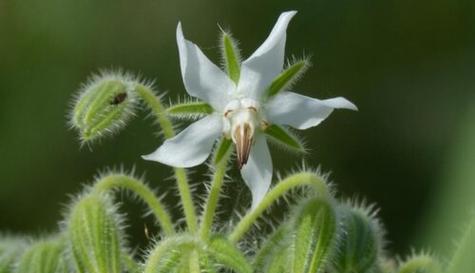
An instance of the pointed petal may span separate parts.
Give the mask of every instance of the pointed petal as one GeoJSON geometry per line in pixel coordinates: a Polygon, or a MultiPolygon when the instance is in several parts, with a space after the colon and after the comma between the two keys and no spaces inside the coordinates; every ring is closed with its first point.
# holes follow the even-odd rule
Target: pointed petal
{"type": "Polygon", "coordinates": [[[177,27],[176,35],[180,58],[180,63],[183,81],[187,91],[191,96],[199,98],[212,105],[217,110],[222,110],[228,101],[229,95],[235,89],[235,85],[230,78],[204,55],[197,45],[185,39],[182,30],[181,23],[179,23],[177,27]]]}
{"type": "Polygon", "coordinates": [[[270,186],[272,178],[272,160],[264,134],[256,133],[255,138],[255,143],[251,150],[249,158],[246,164],[241,168],[241,174],[245,182],[251,191],[252,195],[252,209],[258,205],[268,190],[270,186]]]}
{"type": "Polygon", "coordinates": [[[216,140],[222,133],[222,119],[217,115],[210,115],[202,119],[191,124],[176,136],[165,141],[156,151],[151,154],[142,157],[147,160],[155,161],[172,166],[186,168],[198,165],[204,162],[208,157],[211,152],[213,145],[216,140]]]}
{"type": "Polygon", "coordinates": [[[281,14],[267,39],[265,41],[249,58],[242,63],[240,79],[238,87],[238,92],[255,99],[259,100],[262,96],[266,88],[272,81],[283,69],[285,48],[286,34],[286,30],[289,22],[296,13],[296,11],[289,11],[281,14]]]}
{"type": "Polygon", "coordinates": [[[298,129],[305,129],[316,126],[329,116],[334,109],[344,109],[357,110],[357,108],[354,104],[342,97],[332,98],[333,99],[320,100],[290,92],[283,92],[270,100],[267,105],[267,117],[271,123],[286,125],[288,125],[298,129]]]}

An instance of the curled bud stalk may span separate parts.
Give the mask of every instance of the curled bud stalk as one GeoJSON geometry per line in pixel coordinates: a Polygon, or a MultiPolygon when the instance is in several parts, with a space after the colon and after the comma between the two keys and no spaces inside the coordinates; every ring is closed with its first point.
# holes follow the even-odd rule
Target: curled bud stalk
{"type": "Polygon", "coordinates": [[[65,243],[61,238],[56,240],[41,241],[34,244],[27,250],[25,252],[20,259],[18,266],[15,272],[18,273],[65,273],[70,272],[64,257],[65,243]]]}
{"type": "Polygon", "coordinates": [[[87,273],[91,272],[98,273],[118,273],[122,272],[121,265],[121,253],[126,252],[123,248],[121,240],[122,236],[121,225],[122,221],[113,204],[105,194],[90,194],[82,197],[74,204],[67,220],[67,238],[69,242],[69,248],[74,264],[75,271],[79,273],[87,273]]]}
{"type": "Polygon", "coordinates": [[[137,102],[136,94],[134,89],[138,81],[134,79],[129,75],[121,73],[106,72],[92,77],[81,89],[77,97],[73,103],[73,107],[70,116],[70,122],[71,126],[79,131],[80,139],[84,142],[89,142],[97,139],[103,136],[113,134],[125,125],[129,118],[133,116],[137,102]]]}
{"type": "Polygon", "coordinates": [[[343,204],[338,208],[341,215],[342,223],[338,247],[338,255],[334,264],[336,272],[342,273],[371,272],[376,272],[380,265],[383,255],[383,239],[384,231],[379,221],[376,217],[376,212],[373,206],[343,204]]]}

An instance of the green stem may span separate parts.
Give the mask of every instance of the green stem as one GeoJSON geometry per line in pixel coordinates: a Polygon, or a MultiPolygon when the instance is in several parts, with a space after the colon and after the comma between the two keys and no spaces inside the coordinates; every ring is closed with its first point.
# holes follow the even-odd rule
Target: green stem
{"type": "MultiPolygon", "coordinates": [[[[154,114],[163,132],[165,138],[168,139],[175,136],[175,132],[172,124],[166,113],[165,109],[160,100],[149,87],[141,84],[136,86],[136,90],[139,95],[154,114]]],[[[183,208],[188,228],[193,234],[197,229],[197,223],[196,210],[192,199],[191,192],[186,173],[183,168],[174,168],[175,176],[178,185],[179,195],[180,193],[183,208]]]]}
{"type": "Polygon", "coordinates": [[[94,191],[99,193],[106,192],[115,188],[123,188],[129,190],[141,198],[151,209],[153,213],[162,227],[165,234],[170,235],[175,233],[171,219],[169,214],[163,205],[157,197],[150,188],[149,188],[143,183],[141,181],[129,176],[123,175],[110,175],[103,178],[98,182],[94,185],[94,191]]]}
{"type": "Polygon", "coordinates": [[[240,221],[229,236],[229,240],[234,243],[237,243],[240,239],[250,228],[261,215],[268,208],[279,198],[283,196],[286,192],[295,187],[300,186],[309,185],[313,186],[318,193],[326,195],[329,194],[327,186],[323,178],[311,172],[303,172],[291,176],[279,182],[273,189],[268,192],[254,210],[249,211],[240,221]]]}
{"type": "Polygon", "coordinates": [[[210,190],[203,214],[200,230],[201,238],[206,241],[209,237],[212,226],[214,218],[222,187],[227,168],[228,162],[231,152],[227,151],[223,158],[217,163],[213,177],[210,190]]]}
{"type": "Polygon", "coordinates": [[[189,264],[189,273],[199,273],[201,272],[199,260],[199,253],[195,250],[194,250],[190,253],[189,264]]]}

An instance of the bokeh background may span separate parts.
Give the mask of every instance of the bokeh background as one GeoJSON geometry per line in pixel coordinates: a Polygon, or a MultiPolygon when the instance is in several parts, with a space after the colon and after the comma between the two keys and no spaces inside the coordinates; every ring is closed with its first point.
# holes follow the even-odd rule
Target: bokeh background
{"type": "MultiPolygon", "coordinates": [[[[360,196],[378,204],[381,216],[387,228],[390,251],[404,255],[413,248],[432,248],[443,254],[450,251],[453,238],[457,237],[473,206],[475,189],[475,2],[470,0],[389,0],[227,1],[203,1],[117,0],[113,1],[33,0],[0,0],[0,230],[21,233],[41,234],[54,231],[71,194],[81,192],[83,182],[91,182],[98,171],[113,167],[135,168],[138,174],[146,173],[147,180],[162,191],[171,189],[170,170],[160,164],[142,161],[139,156],[153,151],[160,142],[151,121],[143,111],[117,136],[92,147],[80,147],[76,133],[68,128],[66,116],[73,94],[89,75],[101,68],[119,68],[140,73],[147,79],[155,79],[158,88],[173,100],[184,95],[174,34],[177,22],[182,21],[186,37],[196,42],[213,61],[219,62],[218,25],[230,29],[240,42],[243,55],[248,56],[264,40],[281,12],[292,8],[300,11],[288,28],[287,56],[312,56],[313,65],[294,89],[317,98],[345,96],[357,104],[360,112],[338,111],[320,126],[301,133],[311,149],[305,160],[310,166],[319,166],[329,172],[342,197],[360,196]]],[[[283,174],[301,165],[301,158],[273,148],[274,165],[283,174]]],[[[130,224],[137,240],[144,240],[143,229],[147,221],[141,219],[139,209],[132,209],[130,224]]],[[[201,168],[192,175],[197,180],[204,179],[201,168]]]]}

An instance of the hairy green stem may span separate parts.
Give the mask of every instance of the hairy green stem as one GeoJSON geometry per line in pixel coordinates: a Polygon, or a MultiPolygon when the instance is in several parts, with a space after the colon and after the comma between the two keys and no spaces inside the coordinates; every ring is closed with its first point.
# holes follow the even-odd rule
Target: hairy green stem
{"type": "Polygon", "coordinates": [[[169,214],[163,205],[151,189],[139,180],[129,176],[125,175],[110,175],[103,178],[95,184],[94,189],[95,192],[105,192],[111,190],[115,188],[123,188],[131,191],[142,199],[150,208],[157,219],[163,230],[165,234],[170,235],[175,233],[175,231],[169,214]]]}
{"type": "Polygon", "coordinates": [[[254,210],[249,211],[240,221],[229,236],[229,240],[234,243],[237,243],[240,239],[251,227],[262,214],[268,208],[279,198],[283,196],[286,192],[295,187],[300,186],[309,185],[313,186],[318,193],[326,195],[329,194],[327,186],[323,178],[311,172],[303,172],[291,176],[279,182],[273,189],[268,192],[254,210]]]}
{"type": "MultiPolygon", "coordinates": [[[[175,132],[172,124],[166,113],[166,111],[160,100],[150,87],[140,84],[135,87],[137,92],[137,93],[151,110],[155,116],[163,132],[165,138],[168,139],[175,136],[175,132]]],[[[186,173],[183,168],[174,168],[175,176],[178,186],[179,193],[182,201],[182,204],[186,220],[189,230],[194,233],[197,229],[197,223],[196,210],[192,199],[191,192],[186,173]]]]}
{"type": "Polygon", "coordinates": [[[189,261],[189,273],[199,273],[201,272],[199,258],[199,254],[197,250],[193,250],[190,254],[189,261]]]}
{"type": "Polygon", "coordinates": [[[204,240],[208,240],[216,210],[225,176],[229,158],[231,153],[228,151],[224,157],[219,161],[215,167],[215,171],[213,175],[213,179],[211,184],[211,188],[206,203],[201,224],[200,231],[201,238],[204,240]]]}

